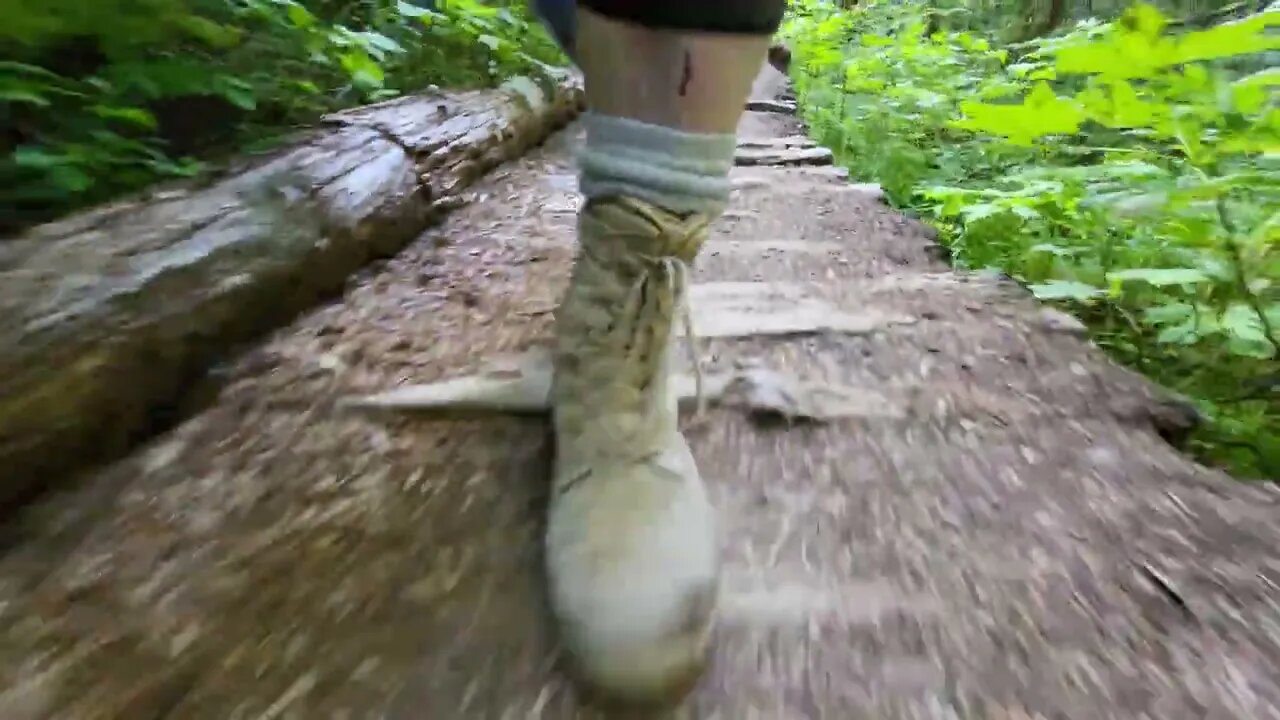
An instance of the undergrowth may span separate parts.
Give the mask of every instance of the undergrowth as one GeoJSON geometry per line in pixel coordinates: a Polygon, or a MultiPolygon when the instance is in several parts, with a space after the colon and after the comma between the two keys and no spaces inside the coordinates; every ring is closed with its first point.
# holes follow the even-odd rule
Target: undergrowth
{"type": "Polygon", "coordinates": [[[793,51],[791,69],[804,118],[817,139],[834,149],[856,178],[880,182],[893,202],[934,223],[961,268],[997,268],[1028,286],[1040,299],[1062,305],[1087,321],[1095,340],[1116,358],[1193,401],[1207,421],[1189,443],[1199,459],[1245,477],[1280,478],[1280,95],[1275,53],[1280,47],[1280,10],[1272,9],[1195,30],[1173,23],[1153,5],[1136,5],[1113,21],[1086,20],[1055,35],[1007,45],[978,29],[992,23],[968,22],[972,3],[864,1],[849,9],[821,0],[794,0],[784,33],[793,51]]]}
{"type": "Polygon", "coordinates": [[[269,146],[292,128],[313,121],[326,112],[436,86],[481,86],[565,60],[523,2],[485,2],[466,0],[6,0],[0,30],[0,232],[11,231],[141,187],[161,179],[199,173],[211,157],[269,146]]]}

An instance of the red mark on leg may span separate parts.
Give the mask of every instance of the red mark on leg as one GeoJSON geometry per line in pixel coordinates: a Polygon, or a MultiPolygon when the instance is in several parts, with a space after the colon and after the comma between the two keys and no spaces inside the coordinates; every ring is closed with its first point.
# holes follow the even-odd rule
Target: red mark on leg
{"type": "Polygon", "coordinates": [[[679,96],[684,97],[687,93],[689,84],[693,75],[691,55],[687,49],[684,54],[684,62],[681,80],[678,92],[679,96]]]}

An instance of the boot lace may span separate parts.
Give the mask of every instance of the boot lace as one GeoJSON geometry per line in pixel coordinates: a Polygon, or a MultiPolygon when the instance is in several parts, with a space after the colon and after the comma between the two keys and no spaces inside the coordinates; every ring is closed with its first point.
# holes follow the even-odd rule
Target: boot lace
{"type": "MultiPolygon", "coordinates": [[[[688,262],[696,253],[709,221],[700,215],[683,221],[638,203],[589,215],[583,221],[602,224],[589,232],[601,241],[584,245],[577,278],[588,292],[580,309],[580,321],[586,325],[581,336],[581,377],[564,379],[582,386],[594,399],[586,405],[620,412],[622,417],[632,417],[641,424],[633,427],[623,419],[622,433],[641,439],[648,423],[668,400],[654,391],[676,318],[680,317],[685,331],[688,359],[695,383],[698,417],[705,407],[698,343],[687,298],[691,270],[688,262]]],[[[642,455],[652,450],[641,441],[633,449],[642,455]]],[[[600,418],[582,417],[587,424],[600,418]]]]}

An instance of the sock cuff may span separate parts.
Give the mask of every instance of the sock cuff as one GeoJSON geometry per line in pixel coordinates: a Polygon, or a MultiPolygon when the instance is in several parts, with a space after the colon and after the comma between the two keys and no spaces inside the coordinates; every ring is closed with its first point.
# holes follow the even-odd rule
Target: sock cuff
{"type": "Polygon", "coordinates": [[[580,189],[589,198],[617,194],[630,195],[678,212],[716,212],[723,208],[729,194],[728,174],[733,165],[736,143],[735,134],[710,134],[694,133],[620,117],[587,113],[583,120],[587,135],[586,146],[579,158],[581,173],[580,189]]]}
{"type": "Polygon", "coordinates": [[[725,173],[732,165],[733,154],[736,148],[736,135],[732,133],[722,134],[694,133],[628,118],[605,115],[588,111],[583,118],[588,148],[603,149],[615,147],[638,151],[650,152],[677,158],[688,158],[723,165],[725,173]]]}

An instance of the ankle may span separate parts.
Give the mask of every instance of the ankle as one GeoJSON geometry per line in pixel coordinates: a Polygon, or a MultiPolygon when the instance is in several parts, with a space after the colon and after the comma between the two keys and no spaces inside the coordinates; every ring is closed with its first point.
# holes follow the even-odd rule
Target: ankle
{"type": "MultiPolygon", "coordinates": [[[[589,197],[578,215],[579,261],[589,263],[593,269],[629,277],[650,272],[654,261],[663,258],[675,258],[687,263],[693,262],[706,238],[710,225],[718,215],[707,208],[700,210],[673,210],[633,194],[589,197]]],[[[686,199],[686,204],[695,204],[700,201],[686,199]]]]}
{"type": "Polygon", "coordinates": [[[678,215],[704,214],[719,215],[727,202],[730,190],[728,174],[733,164],[736,141],[734,134],[709,134],[688,132],[627,118],[588,113],[584,120],[587,132],[587,144],[580,157],[581,175],[580,188],[589,201],[618,196],[640,199],[678,215]]]}

